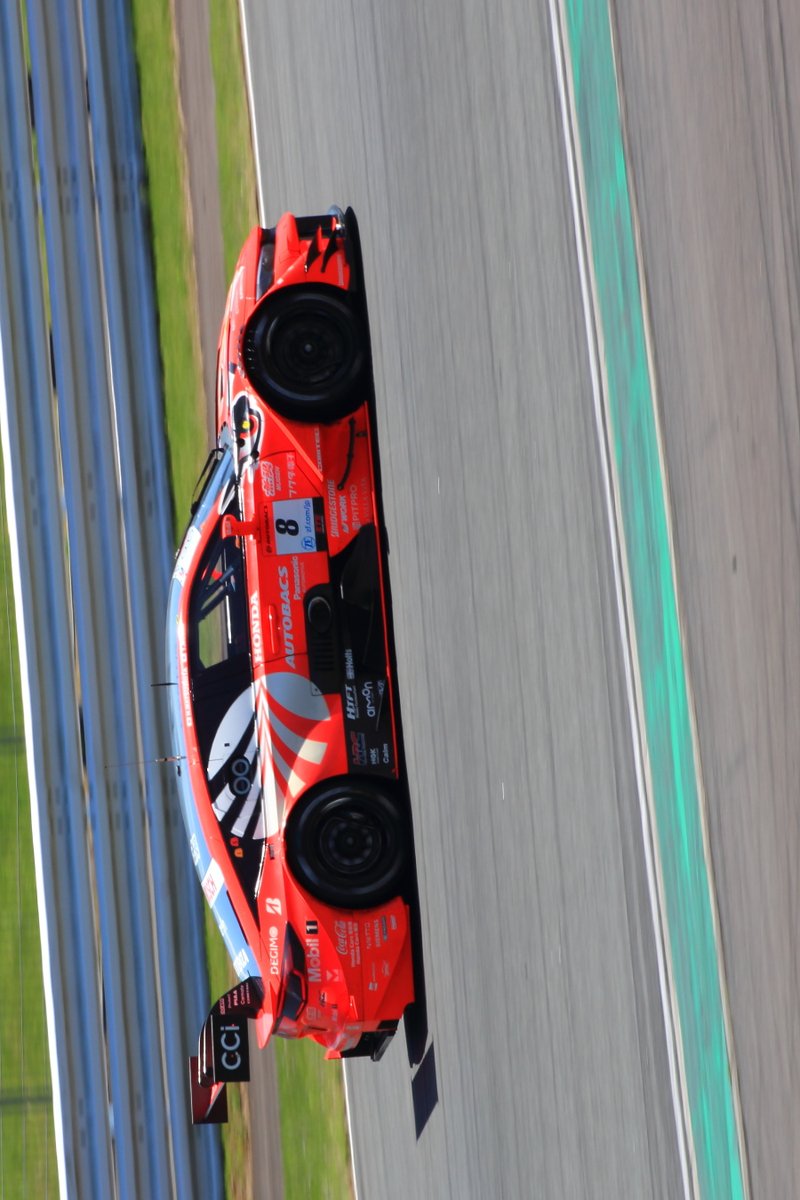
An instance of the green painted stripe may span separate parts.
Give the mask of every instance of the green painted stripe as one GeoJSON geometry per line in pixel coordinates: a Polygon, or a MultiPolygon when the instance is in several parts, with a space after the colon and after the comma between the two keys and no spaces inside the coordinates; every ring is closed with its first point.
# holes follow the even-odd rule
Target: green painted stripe
{"type": "Polygon", "coordinates": [[[743,1197],[745,1172],[739,1146],[711,896],[704,845],[689,704],[649,366],[607,0],[564,0],[590,235],[593,270],[604,346],[607,393],[631,591],[656,823],[656,841],[663,880],[674,991],[676,995],[695,1160],[701,1198],[743,1197]]]}

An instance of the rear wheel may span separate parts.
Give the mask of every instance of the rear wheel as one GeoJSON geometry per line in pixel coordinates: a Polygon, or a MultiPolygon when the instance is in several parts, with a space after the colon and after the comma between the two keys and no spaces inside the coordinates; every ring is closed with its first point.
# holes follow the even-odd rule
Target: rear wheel
{"type": "Polygon", "coordinates": [[[365,364],[364,337],[359,319],[339,289],[295,287],[279,291],[257,310],[246,331],[243,348],[246,369],[252,384],[277,411],[294,419],[309,420],[332,420],[353,410],[362,399],[358,387],[365,364]]]}
{"type": "Polygon", "coordinates": [[[289,819],[286,841],[289,866],[298,882],[315,897],[335,907],[363,909],[381,904],[399,893],[408,867],[409,843],[406,821],[393,797],[367,782],[346,779],[329,783],[300,801],[289,819]]]}

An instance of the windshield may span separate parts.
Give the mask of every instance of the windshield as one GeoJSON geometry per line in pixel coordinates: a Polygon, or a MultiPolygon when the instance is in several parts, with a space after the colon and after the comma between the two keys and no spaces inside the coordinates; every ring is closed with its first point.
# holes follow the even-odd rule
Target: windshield
{"type": "MultiPolygon", "coordinates": [[[[228,446],[220,449],[178,555],[169,594],[166,645],[168,676],[177,686],[168,689],[173,750],[181,806],[193,859],[204,893],[217,921],[240,980],[258,973],[258,968],[233,907],[225,884],[222,865],[211,852],[197,805],[211,802],[208,794],[196,797],[191,782],[189,756],[195,761],[199,752],[207,780],[220,710],[230,705],[250,687],[250,667],[247,649],[247,613],[242,549],[235,538],[222,537],[222,517],[236,500],[234,459],[228,446]],[[197,703],[205,697],[215,703],[197,703]]],[[[248,893],[253,894],[260,856],[255,851],[248,857],[248,869],[253,881],[248,893]]],[[[218,858],[225,855],[224,846],[216,851],[218,858]]]]}

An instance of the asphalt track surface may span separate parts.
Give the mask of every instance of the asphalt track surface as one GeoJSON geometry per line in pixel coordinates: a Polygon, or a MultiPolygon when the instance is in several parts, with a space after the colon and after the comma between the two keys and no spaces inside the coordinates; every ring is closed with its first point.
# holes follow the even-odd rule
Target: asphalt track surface
{"type": "MultiPolygon", "coordinates": [[[[360,1197],[673,1197],[681,1188],[568,188],[546,5],[455,3],[416,5],[273,2],[246,5],[265,213],[352,204],[360,218],[371,313],[399,669],[417,846],[427,1007],[379,1064],[348,1065],[357,1181],[360,1197]]],[[[800,16],[790,3],[645,1],[614,13],[632,179],[639,209],[689,669],[694,689],[753,1196],[792,1196],[800,1173],[796,954],[800,636],[798,345],[797,82],[789,67],[800,51],[800,16]]]]}

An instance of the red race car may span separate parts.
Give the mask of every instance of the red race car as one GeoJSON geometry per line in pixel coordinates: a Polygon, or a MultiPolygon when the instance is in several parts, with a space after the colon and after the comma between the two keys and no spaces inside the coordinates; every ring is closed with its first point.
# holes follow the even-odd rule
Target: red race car
{"type": "Polygon", "coordinates": [[[219,344],[217,374],[217,443],[198,486],[192,520],[178,553],[169,598],[167,649],[172,735],[181,801],[195,866],[241,982],[215,1004],[200,1035],[198,1057],[190,1061],[194,1121],[226,1120],[225,1082],[249,1078],[248,1020],[254,1020],[259,1046],[272,1035],[315,1038],[332,1057],[382,1054],[414,992],[410,922],[406,891],[413,851],[394,676],[367,317],[356,218],[333,208],[326,215],[300,219],[286,213],[274,229],[254,228],[242,250],[228,296],[219,344]]]}

